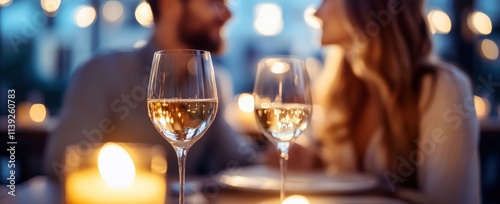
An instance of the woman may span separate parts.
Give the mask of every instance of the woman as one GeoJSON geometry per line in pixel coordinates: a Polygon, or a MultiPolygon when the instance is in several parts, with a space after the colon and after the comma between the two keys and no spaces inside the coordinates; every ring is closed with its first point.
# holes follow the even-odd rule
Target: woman
{"type": "Polygon", "coordinates": [[[381,186],[394,193],[397,197],[415,203],[480,203],[478,159],[477,150],[479,130],[474,108],[471,85],[466,75],[455,67],[432,58],[431,51],[432,45],[428,27],[423,14],[423,0],[324,0],[315,15],[323,21],[322,45],[337,44],[343,47],[345,55],[334,76],[330,77],[331,84],[326,94],[322,96],[325,120],[317,134],[325,149],[324,160],[330,172],[347,171],[357,171],[373,173],[380,179],[381,186]]]}

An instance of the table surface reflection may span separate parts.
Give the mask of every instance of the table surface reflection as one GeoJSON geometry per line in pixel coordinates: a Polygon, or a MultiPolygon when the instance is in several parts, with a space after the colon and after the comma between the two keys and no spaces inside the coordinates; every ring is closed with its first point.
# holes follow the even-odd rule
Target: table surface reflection
{"type": "MultiPolygon", "coordinates": [[[[15,196],[11,196],[7,194],[8,189],[5,185],[0,188],[0,203],[7,204],[30,204],[34,203],[41,204],[57,204],[62,203],[61,189],[60,185],[44,176],[36,176],[25,182],[16,186],[15,196]]],[[[244,204],[272,204],[279,203],[279,195],[275,193],[258,193],[239,191],[221,188],[215,188],[211,190],[209,188],[207,193],[193,193],[188,196],[187,203],[197,203],[244,204]]],[[[374,203],[395,204],[404,202],[394,199],[371,193],[356,194],[327,194],[303,195],[308,199],[310,204],[323,203],[333,204],[354,203],[374,203]]],[[[177,196],[167,195],[167,203],[177,203],[177,196]]]]}

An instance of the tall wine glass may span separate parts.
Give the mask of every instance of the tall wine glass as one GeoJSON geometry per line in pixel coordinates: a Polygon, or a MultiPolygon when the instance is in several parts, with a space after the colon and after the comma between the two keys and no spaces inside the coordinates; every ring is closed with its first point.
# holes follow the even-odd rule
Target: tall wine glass
{"type": "Polygon", "coordinates": [[[280,196],[282,202],[284,200],[285,194],[286,165],[288,158],[288,152],[296,137],[298,137],[309,125],[312,108],[309,77],[306,70],[304,61],[299,59],[283,57],[272,57],[261,60],[259,63],[253,95],[255,102],[255,113],[259,124],[259,128],[264,134],[277,148],[280,154],[281,183],[280,190],[280,196]]]}
{"type": "Polygon", "coordinates": [[[206,51],[194,50],[167,50],[155,52],[152,64],[149,82],[147,104],[149,116],[153,124],[160,134],[172,145],[176,152],[178,158],[180,190],[179,197],[179,203],[184,204],[185,164],[187,153],[191,146],[202,137],[212,123],[216,115],[218,104],[218,99],[213,67],[210,53],[206,51]]]}

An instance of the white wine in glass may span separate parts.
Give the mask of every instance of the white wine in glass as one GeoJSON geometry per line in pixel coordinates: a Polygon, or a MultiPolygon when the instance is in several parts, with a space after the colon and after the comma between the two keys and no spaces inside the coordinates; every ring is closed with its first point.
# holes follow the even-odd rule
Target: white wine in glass
{"type": "Polygon", "coordinates": [[[206,131],[215,117],[218,103],[216,99],[151,99],[147,101],[149,114],[154,125],[163,136],[172,143],[175,143],[176,146],[189,146],[193,144],[201,137],[201,133],[206,131]]]}
{"type": "Polygon", "coordinates": [[[259,127],[263,133],[277,148],[280,154],[280,166],[281,174],[280,197],[283,202],[285,195],[286,165],[288,158],[288,152],[290,147],[294,141],[309,125],[312,112],[312,106],[309,77],[305,68],[304,62],[299,59],[283,57],[273,57],[260,60],[254,89],[255,111],[259,127]]]}
{"type": "Polygon", "coordinates": [[[179,182],[180,186],[179,199],[179,204],[184,204],[185,164],[187,153],[193,144],[201,138],[208,129],[214,120],[217,112],[218,104],[217,92],[213,68],[210,53],[206,51],[196,50],[167,50],[155,52],[151,69],[148,91],[147,105],[149,117],[157,130],[173,147],[177,153],[179,168],[179,182]]]}

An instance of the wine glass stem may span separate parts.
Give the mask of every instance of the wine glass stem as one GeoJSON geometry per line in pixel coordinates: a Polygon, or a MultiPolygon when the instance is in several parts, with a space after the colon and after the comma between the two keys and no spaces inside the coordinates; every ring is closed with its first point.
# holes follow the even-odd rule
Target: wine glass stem
{"type": "Polygon", "coordinates": [[[281,172],[280,195],[280,203],[284,201],[285,197],[285,188],[286,174],[288,155],[288,153],[283,153],[283,151],[280,155],[280,168],[281,172]]]}
{"type": "Polygon", "coordinates": [[[280,198],[281,202],[280,203],[285,199],[285,185],[286,175],[287,161],[289,157],[288,153],[289,153],[290,142],[278,142],[277,144],[277,148],[280,154],[280,168],[281,172],[280,193],[280,198]]]}
{"type": "Polygon", "coordinates": [[[184,193],[185,175],[185,169],[186,159],[187,153],[189,148],[181,147],[175,147],[178,160],[179,174],[179,204],[184,204],[184,193]]]}

